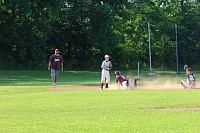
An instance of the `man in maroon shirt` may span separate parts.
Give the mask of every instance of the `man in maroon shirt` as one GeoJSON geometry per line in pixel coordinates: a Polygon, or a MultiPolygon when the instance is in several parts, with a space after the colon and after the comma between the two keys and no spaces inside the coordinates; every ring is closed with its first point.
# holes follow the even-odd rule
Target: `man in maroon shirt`
{"type": "Polygon", "coordinates": [[[128,77],[123,76],[120,71],[115,71],[116,81],[118,84],[118,89],[119,89],[121,85],[126,89],[137,89],[137,80],[140,80],[136,77],[134,77],[134,85],[130,83],[129,84],[129,80],[128,77]]]}
{"type": "Polygon", "coordinates": [[[51,71],[51,74],[53,86],[57,85],[56,84],[57,78],[58,78],[59,70],[63,71],[63,63],[64,61],[61,55],[59,55],[59,50],[57,49],[55,49],[55,54],[51,55],[49,61],[48,70],[51,71]]]}

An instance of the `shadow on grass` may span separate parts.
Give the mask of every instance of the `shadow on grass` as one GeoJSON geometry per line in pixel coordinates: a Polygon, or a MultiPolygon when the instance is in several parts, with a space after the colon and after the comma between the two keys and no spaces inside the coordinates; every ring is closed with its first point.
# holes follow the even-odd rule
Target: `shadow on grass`
{"type": "MultiPolygon", "coordinates": [[[[1,75],[0,82],[0,87],[7,86],[52,86],[51,81],[50,72],[48,71],[0,71],[1,75]]],[[[58,85],[61,86],[78,86],[76,85],[85,86],[98,86],[100,83],[101,74],[100,71],[96,72],[92,71],[63,71],[65,72],[60,72],[58,79],[58,85]]],[[[165,74],[167,75],[162,75],[161,72],[155,72],[158,73],[155,77],[151,77],[147,76],[147,72],[142,72],[140,76],[141,81],[140,79],[139,83],[145,84],[146,83],[155,83],[153,82],[165,83],[166,81],[175,83],[181,80],[186,78],[185,74],[181,74],[177,75],[175,73],[169,72],[165,74]]],[[[131,71],[132,72],[125,72],[123,73],[127,73],[128,77],[130,74],[130,80],[132,81],[133,80],[133,76],[135,72],[131,71]]],[[[111,75],[111,83],[115,83],[115,78],[112,71],[110,75],[111,75]]]]}
{"type": "MultiPolygon", "coordinates": [[[[52,85],[51,82],[50,72],[46,71],[0,71],[1,75],[0,82],[0,87],[7,86],[50,86],[52,85]]],[[[65,72],[60,72],[58,79],[58,85],[64,86],[65,85],[81,85],[90,86],[95,85],[98,83],[100,76],[99,72],[95,72],[79,71],[63,71],[65,72]]]]}

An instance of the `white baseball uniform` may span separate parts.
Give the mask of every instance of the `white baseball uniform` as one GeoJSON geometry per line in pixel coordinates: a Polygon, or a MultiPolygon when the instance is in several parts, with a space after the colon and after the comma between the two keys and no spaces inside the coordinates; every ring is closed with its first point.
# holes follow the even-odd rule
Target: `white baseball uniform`
{"type": "Polygon", "coordinates": [[[181,84],[184,88],[195,89],[195,85],[192,85],[188,82],[191,81],[195,81],[195,80],[194,76],[190,74],[189,76],[188,74],[188,78],[187,81],[181,81],[181,84]]]}
{"type": "Polygon", "coordinates": [[[129,90],[133,89],[137,89],[137,86],[136,86],[129,82],[127,87],[127,82],[129,81],[123,81],[122,84],[123,88],[127,89],[131,89],[129,90]]]}
{"type": "Polygon", "coordinates": [[[107,82],[105,83],[110,83],[110,77],[109,70],[106,69],[111,68],[112,68],[112,65],[110,61],[107,61],[105,60],[103,61],[101,66],[102,70],[101,83],[107,82]]]}

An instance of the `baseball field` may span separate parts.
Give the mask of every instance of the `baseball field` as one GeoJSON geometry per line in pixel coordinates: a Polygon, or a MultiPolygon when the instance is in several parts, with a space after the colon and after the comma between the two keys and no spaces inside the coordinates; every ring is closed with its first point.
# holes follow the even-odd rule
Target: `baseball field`
{"type": "MultiPolygon", "coordinates": [[[[134,90],[123,90],[125,89],[116,90],[115,82],[113,72],[111,75],[112,83],[109,89],[101,91],[99,90],[100,72],[88,71],[65,71],[60,73],[57,86],[53,87],[51,86],[49,72],[41,71],[0,71],[1,75],[0,82],[0,132],[5,133],[27,133],[31,132],[36,133],[47,133],[51,132],[68,133],[86,133],[90,132],[95,133],[147,133],[196,133],[200,131],[199,121],[200,119],[200,89],[191,90],[182,88],[179,83],[180,80],[187,79],[184,73],[176,75],[174,72],[166,72],[164,75],[163,72],[156,72],[156,77],[148,77],[146,72],[142,72],[140,77],[138,89],[134,90]]],[[[122,72],[126,75],[129,75],[131,80],[136,72],[122,72]]],[[[197,85],[199,76],[198,72],[194,72],[197,78],[197,85]]]]}

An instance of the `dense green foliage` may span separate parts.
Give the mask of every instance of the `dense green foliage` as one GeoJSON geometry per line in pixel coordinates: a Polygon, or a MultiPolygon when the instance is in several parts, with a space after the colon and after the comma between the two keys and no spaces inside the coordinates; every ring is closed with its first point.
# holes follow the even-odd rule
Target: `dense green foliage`
{"type": "Polygon", "coordinates": [[[186,64],[192,65],[199,63],[200,41],[200,5],[199,1],[191,0],[172,0],[168,1],[164,0],[137,0],[131,3],[126,0],[56,0],[52,1],[40,0],[0,0],[0,69],[36,69],[41,68],[46,69],[49,56],[53,53],[54,48],[60,49],[65,61],[65,67],[69,69],[91,69],[98,69],[105,53],[111,55],[114,68],[133,69],[136,65],[138,61],[145,67],[149,65],[148,52],[148,37],[147,22],[149,22],[151,27],[152,58],[154,67],[165,68],[175,68],[175,30],[174,25],[176,24],[178,28],[178,42],[179,64],[186,64]]]}

